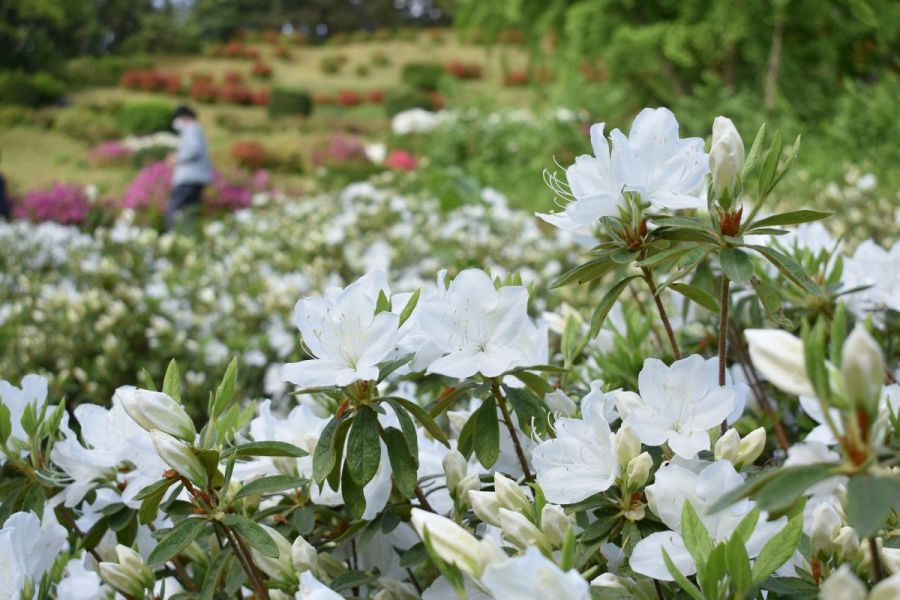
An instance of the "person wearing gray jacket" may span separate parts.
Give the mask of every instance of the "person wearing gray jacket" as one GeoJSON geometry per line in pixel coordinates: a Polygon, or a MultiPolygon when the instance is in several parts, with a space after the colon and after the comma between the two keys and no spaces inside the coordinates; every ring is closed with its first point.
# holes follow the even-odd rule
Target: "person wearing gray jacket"
{"type": "Polygon", "coordinates": [[[212,181],[212,169],[205,137],[194,111],[186,106],[180,106],[175,110],[172,127],[181,136],[178,149],[171,159],[175,164],[172,179],[172,189],[165,213],[165,231],[171,230],[180,212],[201,202],[204,187],[212,181]]]}

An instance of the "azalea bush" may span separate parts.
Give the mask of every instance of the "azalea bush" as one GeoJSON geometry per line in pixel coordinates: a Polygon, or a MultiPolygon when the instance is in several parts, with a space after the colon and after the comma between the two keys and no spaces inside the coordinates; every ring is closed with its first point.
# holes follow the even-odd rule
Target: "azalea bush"
{"type": "Polygon", "coordinates": [[[716,118],[708,151],[702,138],[682,138],[674,114],[661,108],[641,111],[627,133],[598,123],[590,128],[591,152],[543,174],[561,210],[523,219],[494,190],[444,216],[424,197],[413,200],[361,183],[317,206],[266,199],[270,211],[207,225],[200,257],[190,240],[120,225],[97,236],[45,229],[65,243],[42,244],[35,230],[17,224],[0,230],[20,243],[3,280],[21,298],[1,314],[3,335],[17,346],[0,367],[16,376],[0,383],[0,450],[3,454],[0,556],[9,597],[93,597],[416,598],[765,598],[886,599],[900,595],[897,358],[897,279],[890,276],[897,252],[870,241],[846,248],[829,236],[827,211],[778,207],[773,194],[801,148],[762,126],[748,145],[728,118],[716,118]],[[96,371],[121,360],[136,372],[129,384],[101,389],[83,368],[67,367],[84,388],[78,405],[55,389],[61,370],[100,333],[96,371]],[[215,379],[199,388],[202,369],[185,363],[203,334],[230,341],[249,335],[243,355],[223,344],[206,362],[215,379]],[[143,313],[154,328],[143,353],[123,357],[122,340],[144,328],[143,313]],[[73,339],[64,353],[39,365],[33,348],[56,330],[51,354],[63,335],[73,339]],[[263,343],[279,357],[260,391],[263,343]],[[148,287],[115,288],[132,269],[148,287]],[[203,318],[192,312],[194,296],[209,307],[203,318]],[[104,330],[78,337],[72,323],[104,330]],[[119,296],[103,311],[106,289],[119,296]]]}

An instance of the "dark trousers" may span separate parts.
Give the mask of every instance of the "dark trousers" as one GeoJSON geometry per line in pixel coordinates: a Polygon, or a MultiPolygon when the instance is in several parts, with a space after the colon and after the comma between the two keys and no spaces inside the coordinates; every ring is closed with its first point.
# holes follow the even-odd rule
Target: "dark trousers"
{"type": "Polygon", "coordinates": [[[0,173],[0,216],[4,217],[8,219],[11,218],[11,213],[10,208],[7,197],[5,180],[0,173]]]}
{"type": "Polygon", "coordinates": [[[174,225],[179,212],[187,208],[200,203],[202,199],[202,193],[204,188],[204,184],[194,184],[186,183],[177,185],[172,189],[166,209],[165,216],[164,231],[170,231],[174,225]]]}

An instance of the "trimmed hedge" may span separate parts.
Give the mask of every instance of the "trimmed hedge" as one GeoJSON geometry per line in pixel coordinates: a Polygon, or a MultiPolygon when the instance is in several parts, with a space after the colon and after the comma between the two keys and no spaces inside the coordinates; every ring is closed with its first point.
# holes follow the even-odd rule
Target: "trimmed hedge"
{"type": "Polygon", "coordinates": [[[412,62],[407,64],[403,67],[401,78],[404,83],[420,90],[433,91],[437,90],[439,84],[445,72],[444,68],[441,64],[425,62],[412,62]]]}
{"type": "Polygon", "coordinates": [[[411,89],[403,89],[399,90],[392,90],[387,93],[384,101],[386,113],[391,116],[404,111],[415,108],[421,108],[429,110],[433,110],[434,106],[433,100],[431,95],[423,91],[411,89]]]}
{"type": "Polygon", "coordinates": [[[0,104],[16,105],[34,107],[39,107],[57,103],[61,100],[66,90],[66,84],[47,73],[28,74],[19,72],[0,73],[0,104]]]}
{"type": "Polygon", "coordinates": [[[171,125],[173,109],[168,103],[154,101],[131,102],[124,106],[119,115],[119,122],[122,129],[125,133],[139,135],[147,134],[169,130],[171,125]]]}
{"type": "Polygon", "coordinates": [[[270,116],[275,117],[299,115],[307,116],[311,114],[313,105],[311,96],[306,92],[301,90],[286,88],[276,88],[271,91],[268,108],[270,116]]]}

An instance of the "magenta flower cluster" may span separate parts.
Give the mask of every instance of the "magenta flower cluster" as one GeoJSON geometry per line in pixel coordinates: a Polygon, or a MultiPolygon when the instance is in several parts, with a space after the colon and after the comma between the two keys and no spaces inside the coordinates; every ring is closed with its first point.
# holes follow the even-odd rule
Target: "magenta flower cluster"
{"type": "Polygon", "coordinates": [[[89,152],[88,159],[91,164],[97,166],[105,166],[122,164],[128,161],[134,153],[132,149],[118,141],[104,141],[94,146],[89,152]]]}
{"type": "Polygon", "coordinates": [[[334,133],[324,145],[314,149],[311,153],[311,160],[314,166],[322,166],[339,165],[349,163],[364,163],[368,161],[363,144],[359,138],[341,133],[334,133]]]}
{"type": "Polygon", "coordinates": [[[165,162],[160,161],[149,165],[141,169],[130,184],[122,198],[121,206],[135,211],[152,210],[164,211],[171,187],[172,167],[165,162]]]}
{"type": "Polygon", "coordinates": [[[79,185],[57,183],[48,189],[34,190],[26,193],[21,199],[14,203],[13,213],[16,218],[37,222],[52,221],[63,224],[82,224],[86,221],[91,208],[91,203],[83,187],[79,185]]]}

